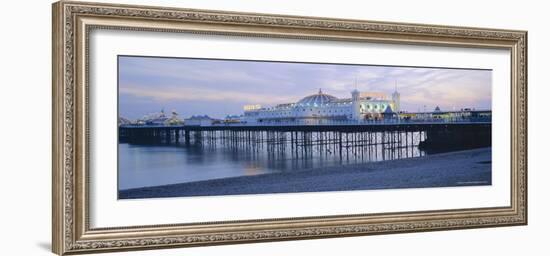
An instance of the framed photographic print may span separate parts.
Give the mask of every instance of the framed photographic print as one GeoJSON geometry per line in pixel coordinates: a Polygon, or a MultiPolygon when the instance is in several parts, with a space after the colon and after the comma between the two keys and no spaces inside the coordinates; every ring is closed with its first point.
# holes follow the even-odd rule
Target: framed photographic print
{"type": "Polygon", "coordinates": [[[244,13],[62,1],[53,4],[53,252],[62,254],[207,245],[504,226],[527,225],[527,32],[507,30],[244,13]]]}

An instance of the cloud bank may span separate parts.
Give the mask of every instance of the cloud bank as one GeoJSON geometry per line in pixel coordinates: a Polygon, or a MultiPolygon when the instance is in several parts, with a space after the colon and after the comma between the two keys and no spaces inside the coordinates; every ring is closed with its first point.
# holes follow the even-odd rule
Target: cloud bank
{"type": "Polygon", "coordinates": [[[408,111],[430,110],[438,106],[446,111],[468,107],[480,109],[491,109],[492,72],[487,70],[451,69],[408,67],[296,63],[172,58],[130,57],[122,56],[119,59],[119,115],[136,119],[144,114],[164,109],[177,110],[183,118],[196,114],[205,114],[215,117],[223,117],[229,114],[240,114],[244,104],[261,104],[266,106],[297,101],[303,97],[317,92],[321,88],[324,92],[341,98],[350,97],[351,90],[383,92],[389,95],[396,89],[400,92],[402,109],[408,111]]]}

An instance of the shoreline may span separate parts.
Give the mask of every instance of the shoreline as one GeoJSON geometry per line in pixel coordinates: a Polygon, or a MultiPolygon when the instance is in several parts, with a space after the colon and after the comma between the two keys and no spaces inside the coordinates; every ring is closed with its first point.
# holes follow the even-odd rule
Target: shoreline
{"type": "Polygon", "coordinates": [[[291,172],[285,172],[235,177],[166,185],[119,190],[118,195],[119,199],[130,199],[153,198],[197,196],[233,195],[254,194],[341,191],[384,189],[438,187],[491,185],[491,147],[443,153],[414,158],[410,158],[358,164],[317,168],[291,172]]]}

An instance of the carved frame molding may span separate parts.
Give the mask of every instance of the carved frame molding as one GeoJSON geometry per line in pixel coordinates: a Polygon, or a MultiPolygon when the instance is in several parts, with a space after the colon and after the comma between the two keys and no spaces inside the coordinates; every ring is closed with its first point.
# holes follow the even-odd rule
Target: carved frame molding
{"type": "Polygon", "coordinates": [[[488,227],[527,224],[527,31],[519,31],[412,24],[244,13],[138,6],[116,5],[64,1],[53,4],[53,149],[53,251],[58,254],[204,245],[362,235],[488,227]],[[337,40],[466,47],[511,49],[512,57],[512,121],[511,206],[489,208],[334,216],[316,216],[300,218],[181,224],[140,227],[122,227],[103,229],[89,229],[88,220],[87,165],[88,115],[87,80],[89,32],[94,29],[103,29],[198,33],[264,37],[295,38],[311,40],[337,40]]]}

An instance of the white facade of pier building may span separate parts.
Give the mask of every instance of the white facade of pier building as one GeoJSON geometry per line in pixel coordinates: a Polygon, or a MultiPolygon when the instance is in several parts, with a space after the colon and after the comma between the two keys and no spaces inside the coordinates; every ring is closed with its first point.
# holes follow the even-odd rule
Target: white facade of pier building
{"type": "Polygon", "coordinates": [[[307,96],[295,103],[278,104],[272,107],[262,107],[259,105],[248,105],[244,106],[244,114],[241,121],[250,124],[263,123],[267,124],[288,123],[313,124],[327,124],[341,122],[351,122],[365,120],[377,120],[394,116],[400,111],[400,95],[396,90],[389,99],[384,93],[378,93],[360,92],[356,90],[351,92],[351,98],[338,98],[328,94],[323,93],[321,89],[317,93],[307,96]]]}

